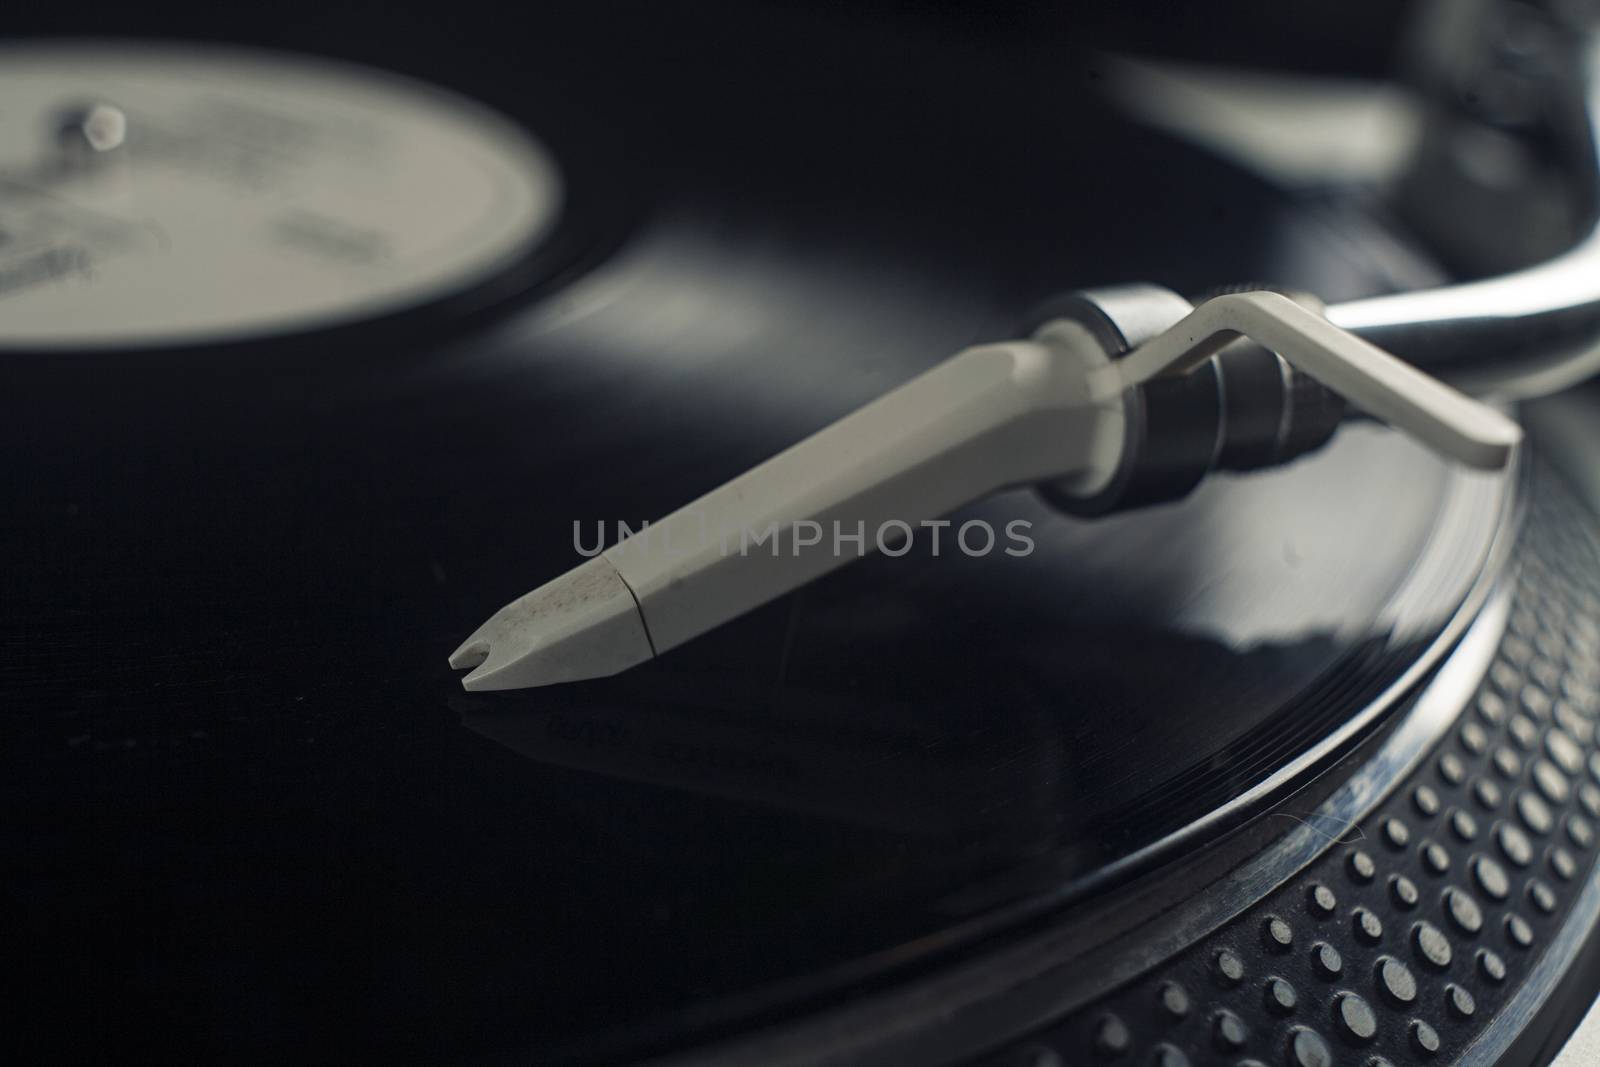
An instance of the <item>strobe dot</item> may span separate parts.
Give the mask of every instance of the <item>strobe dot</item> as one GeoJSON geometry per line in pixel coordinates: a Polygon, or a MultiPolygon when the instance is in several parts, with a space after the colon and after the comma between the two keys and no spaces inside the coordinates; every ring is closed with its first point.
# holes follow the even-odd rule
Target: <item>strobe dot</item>
{"type": "Polygon", "coordinates": [[[1511,719],[1508,729],[1512,737],[1523,750],[1532,752],[1537,746],[1539,735],[1538,728],[1534,722],[1524,715],[1518,714],[1511,719]]]}
{"type": "Polygon", "coordinates": [[[1408,967],[1401,961],[1393,957],[1386,956],[1379,959],[1376,971],[1377,985],[1388,1001],[1397,1006],[1405,1006],[1416,1000],[1418,989],[1416,979],[1408,967]]]}
{"type": "MultiPolygon", "coordinates": [[[[1460,785],[1466,778],[1466,768],[1461,759],[1453,753],[1446,753],[1439,758],[1438,768],[1441,779],[1450,785],[1460,785]]],[[[1600,773],[1596,773],[1596,779],[1600,782],[1600,773]]]]}
{"type": "Polygon", "coordinates": [[[1571,786],[1561,771],[1548,761],[1541,759],[1534,764],[1532,777],[1535,785],[1547,800],[1552,804],[1565,804],[1571,795],[1571,786]]]}
{"type": "Polygon", "coordinates": [[[1453,887],[1446,890],[1442,898],[1447,912],[1456,928],[1466,935],[1475,935],[1483,928],[1483,914],[1477,902],[1464,891],[1453,887]]]}
{"type": "Polygon", "coordinates": [[[1275,916],[1267,917],[1263,924],[1262,935],[1265,946],[1268,950],[1277,953],[1287,952],[1292,948],[1294,939],[1292,927],[1283,919],[1275,916]]]}
{"type": "Polygon", "coordinates": [[[1413,793],[1413,803],[1420,816],[1431,817],[1437,814],[1441,807],[1441,803],[1437,792],[1427,785],[1419,785],[1413,793]]]}
{"type": "Polygon", "coordinates": [[[1169,981],[1162,984],[1157,994],[1161,1009],[1170,1019],[1176,1020],[1186,1017],[1190,1010],[1190,999],[1184,987],[1176,982],[1169,981]]]}
{"type": "Polygon", "coordinates": [[[1413,1047],[1420,1054],[1430,1056],[1436,1054],[1441,1046],[1441,1040],[1436,1030],[1424,1020],[1412,1020],[1410,1028],[1410,1034],[1413,1047]]]}
{"type": "Polygon", "coordinates": [[[1290,1062],[1296,1067],[1333,1067],[1334,1061],[1331,1049],[1325,1040],[1313,1030],[1298,1027],[1291,1035],[1289,1046],[1290,1062]]]}
{"type": "Polygon", "coordinates": [[[1336,1002],[1336,1013],[1345,1034],[1358,1041],[1369,1041],[1376,1035],[1378,1027],[1377,1017],[1371,1005],[1356,993],[1346,993],[1341,995],[1336,1002]]]}
{"type": "Polygon", "coordinates": [[[1272,977],[1267,980],[1264,990],[1264,1002],[1269,1011],[1282,1016],[1294,1012],[1298,1002],[1298,995],[1292,984],[1280,977],[1272,977]]]}
{"type": "Polygon", "coordinates": [[[1511,914],[1506,917],[1505,926],[1507,936],[1512,944],[1521,949],[1526,949],[1532,946],[1534,939],[1534,933],[1529,923],[1519,915],[1511,914]]]}
{"type": "Polygon", "coordinates": [[[1497,901],[1503,901],[1508,898],[1510,891],[1510,880],[1504,868],[1487,856],[1479,855],[1474,857],[1471,863],[1471,869],[1480,889],[1490,898],[1497,901]]]}
{"type": "Polygon", "coordinates": [[[1175,1046],[1163,1043],[1154,1049],[1150,1059],[1151,1067],[1190,1067],[1190,1061],[1186,1054],[1175,1046]]]}
{"type": "Polygon", "coordinates": [[[1325,918],[1333,914],[1337,907],[1337,898],[1329,887],[1320,883],[1313,883],[1308,892],[1308,908],[1315,917],[1325,918]]]}
{"type": "MultiPolygon", "coordinates": [[[[1576,775],[1581,773],[1583,766],[1583,749],[1567,732],[1558,728],[1550,731],[1546,736],[1546,751],[1566,774],[1576,775]]],[[[1583,725],[1580,720],[1573,725],[1583,725]]]]}
{"type": "Polygon", "coordinates": [[[1231,1011],[1221,1010],[1214,1015],[1212,1028],[1213,1044],[1219,1051],[1226,1052],[1237,1051],[1245,1046],[1248,1036],[1248,1031],[1242,1019],[1231,1011]]]}
{"type": "Polygon", "coordinates": [[[1517,794],[1515,804],[1519,816],[1528,829],[1541,836],[1549,835],[1554,828],[1555,822],[1554,814],[1544,800],[1538,795],[1532,792],[1523,791],[1517,794]]]}
{"type": "Polygon", "coordinates": [[[1526,868],[1534,861],[1534,849],[1531,841],[1520,829],[1509,823],[1503,822],[1497,824],[1495,837],[1502,853],[1514,866],[1526,868]]]}
{"type": "Polygon", "coordinates": [[[1563,881],[1571,881],[1577,874],[1577,862],[1571,853],[1560,847],[1550,849],[1549,862],[1552,871],[1563,881]]]}
{"type": "Polygon", "coordinates": [[[1096,1053],[1102,1057],[1108,1058],[1121,1055],[1127,1051],[1131,1044],[1131,1035],[1126,1025],[1118,1015],[1108,1013],[1100,1018],[1095,1028],[1094,1045],[1096,1053]]]}
{"type": "Polygon", "coordinates": [[[1476,1012],[1476,1001],[1468,990],[1453,983],[1446,987],[1446,998],[1448,1007],[1452,1015],[1461,1019],[1468,1019],[1476,1012]]]}
{"type": "Polygon", "coordinates": [[[1600,788],[1590,783],[1585,782],[1579,787],[1578,794],[1579,802],[1591,817],[1600,818],[1600,788]]]}
{"type": "Polygon", "coordinates": [[[1413,943],[1420,958],[1431,967],[1438,970],[1446,969],[1450,965],[1453,955],[1450,942],[1442,932],[1431,923],[1424,921],[1416,924],[1413,930],[1413,943]]]}

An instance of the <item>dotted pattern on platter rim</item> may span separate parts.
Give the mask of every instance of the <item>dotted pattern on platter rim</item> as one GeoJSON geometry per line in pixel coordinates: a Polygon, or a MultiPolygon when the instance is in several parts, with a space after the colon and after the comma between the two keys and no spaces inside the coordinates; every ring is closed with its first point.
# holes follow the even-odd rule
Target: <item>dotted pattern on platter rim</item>
{"type": "Polygon", "coordinates": [[[1348,834],[1293,879],[1222,928],[1140,978],[1001,1053],[979,1061],[987,1067],[1052,1067],[1096,1063],[1184,1067],[1218,1063],[1236,1067],[1390,1067],[1451,1064],[1482,1034],[1526,980],[1583,888],[1595,878],[1596,839],[1600,834],[1600,750],[1596,734],[1600,688],[1600,547],[1593,518],[1549,470],[1537,469],[1516,565],[1521,568],[1507,632],[1475,697],[1418,768],[1348,834]]]}

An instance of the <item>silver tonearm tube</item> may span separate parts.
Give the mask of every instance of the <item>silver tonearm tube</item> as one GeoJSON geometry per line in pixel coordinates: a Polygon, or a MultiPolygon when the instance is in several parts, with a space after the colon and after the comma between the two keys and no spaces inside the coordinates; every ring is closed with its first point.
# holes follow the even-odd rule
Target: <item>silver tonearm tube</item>
{"type": "Polygon", "coordinates": [[[1575,176],[1585,201],[1579,213],[1590,229],[1575,246],[1548,261],[1503,275],[1430,289],[1378,296],[1328,306],[1325,314],[1334,324],[1478,395],[1503,399],[1525,398],[1553,393],[1600,372],[1600,32],[1574,33],[1565,97],[1571,117],[1565,134],[1573,157],[1588,173],[1575,176]]]}

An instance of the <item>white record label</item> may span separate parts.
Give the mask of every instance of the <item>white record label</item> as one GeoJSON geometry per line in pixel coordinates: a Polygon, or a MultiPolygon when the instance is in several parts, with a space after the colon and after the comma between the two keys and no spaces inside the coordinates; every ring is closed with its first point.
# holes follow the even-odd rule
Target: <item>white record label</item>
{"type": "Polygon", "coordinates": [[[532,250],[552,230],[561,209],[562,181],[550,154],[511,122],[464,98],[393,74],[322,60],[204,46],[48,43],[0,48],[0,348],[146,347],[256,338],[361,320],[444,297],[490,278],[532,250]]]}

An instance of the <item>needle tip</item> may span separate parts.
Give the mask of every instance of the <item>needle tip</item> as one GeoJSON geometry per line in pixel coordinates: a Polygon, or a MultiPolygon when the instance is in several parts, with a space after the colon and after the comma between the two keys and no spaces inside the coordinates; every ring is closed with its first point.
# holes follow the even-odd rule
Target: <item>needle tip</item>
{"type": "Polygon", "coordinates": [[[596,557],[498,610],[448,657],[452,669],[473,669],[461,680],[465,690],[480,691],[531,687],[612,675],[652,658],[653,653],[637,603],[614,567],[603,557],[596,557]]]}

